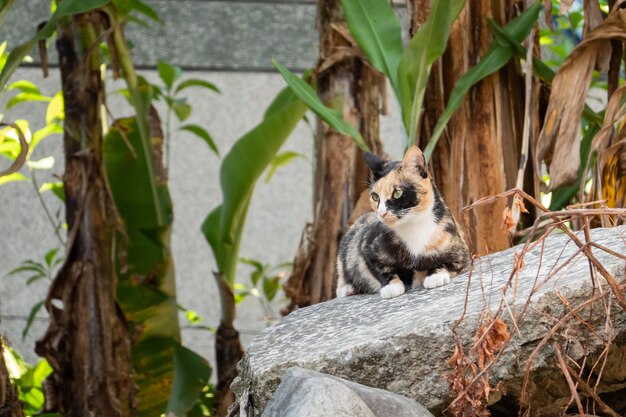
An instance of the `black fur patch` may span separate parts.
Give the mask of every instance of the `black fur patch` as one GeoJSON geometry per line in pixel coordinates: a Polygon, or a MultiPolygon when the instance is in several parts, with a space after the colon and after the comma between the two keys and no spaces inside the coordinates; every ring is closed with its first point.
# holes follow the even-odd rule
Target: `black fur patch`
{"type": "Polygon", "coordinates": [[[363,155],[366,163],[372,172],[374,181],[376,181],[385,176],[399,165],[400,165],[400,161],[387,161],[372,153],[367,152],[363,155]]]}
{"type": "Polygon", "coordinates": [[[405,184],[400,187],[402,191],[402,195],[397,199],[391,198],[386,201],[386,206],[392,213],[396,215],[399,219],[403,217],[403,211],[417,206],[419,201],[416,190],[412,185],[405,184]]]}

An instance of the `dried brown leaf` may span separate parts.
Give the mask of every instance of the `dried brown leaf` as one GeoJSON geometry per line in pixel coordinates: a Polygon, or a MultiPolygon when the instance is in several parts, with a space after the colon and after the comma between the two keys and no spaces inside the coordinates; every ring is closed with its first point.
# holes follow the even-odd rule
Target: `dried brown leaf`
{"type": "Polygon", "coordinates": [[[317,70],[317,75],[322,74],[334,66],[347,60],[355,58],[364,58],[361,52],[358,48],[352,47],[337,47],[333,53],[322,61],[317,70]]]}
{"type": "Polygon", "coordinates": [[[562,15],[568,12],[574,2],[574,0],[561,0],[559,6],[559,14],[562,15]]]}
{"type": "Polygon", "coordinates": [[[603,126],[596,134],[593,140],[593,148],[596,152],[606,148],[610,144],[615,130],[615,126],[618,122],[622,122],[622,126],[625,126],[624,120],[626,117],[626,85],[616,90],[611,97],[607,105],[604,118],[603,126]]]}
{"type": "Polygon", "coordinates": [[[551,29],[549,30],[554,31],[554,27],[552,19],[552,0],[544,0],[543,4],[544,6],[544,18],[546,25],[551,29]]]}
{"type": "Polygon", "coordinates": [[[606,202],[607,207],[612,208],[625,207],[626,203],[625,199],[626,189],[626,140],[623,140],[602,151],[599,156],[598,161],[598,168],[601,173],[601,177],[602,181],[601,186],[602,197],[606,202]]]}
{"type": "MultiPolygon", "coordinates": [[[[585,0],[584,5],[584,16],[583,39],[587,38],[588,34],[601,24],[604,18],[598,2],[597,0],[585,0]]],[[[603,41],[599,46],[598,56],[596,58],[596,67],[601,73],[606,74],[610,67],[612,49],[610,41],[603,41]]]]}
{"type": "Polygon", "coordinates": [[[516,226],[517,223],[514,218],[511,210],[508,206],[506,207],[505,207],[502,213],[502,219],[501,228],[504,233],[510,232],[514,230],[516,226]]]}
{"type": "Polygon", "coordinates": [[[563,185],[570,184],[576,181],[580,158],[579,152],[580,120],[596,60],[600,51],[603,41],[614,39],[626,41],[626,10],[616,7],[602,23],[587,36],[572,52],[556,75],[552,85],[552,92],[544,121],[544,125],[536,145],[537,170],[540,170],[542,160],[547,164],[551,179],[549,189],[553,190],[563,185]]]}

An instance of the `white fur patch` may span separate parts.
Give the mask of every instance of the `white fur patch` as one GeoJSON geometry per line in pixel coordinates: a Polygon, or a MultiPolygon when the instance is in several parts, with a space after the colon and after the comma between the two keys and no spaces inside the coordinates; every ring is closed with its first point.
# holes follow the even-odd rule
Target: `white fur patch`
{"type": "Polygon", "coordinates": [[[449,272],[445,270],[441,270],[426,277],[423,283],[423,286],[428,289],[439,287],[450,283],[451,278],[449,272]]]}
{"type": "Polygon", "coordinates": [[[348,284],[337,288],[336,294],[337,298],[341,298],[349,296],[353,294],[354,294],[354,289],[352,285],[348,284]]]}
{"type": "Polygon", "coordinates": [[[380,291],[381,297],[387,299],[396,297],[402,295],[405,291],[405,287],[403,282],[397,278],[395,278],[387,285],[383,287],[380,291]]]}
{"type": "Polygon", "coordinates": [[[431,244],[435,236],[439,231],[439,226],[436,222],[431,208],[425,212],[418,215],[412,214],[401,220],[393,229],[404,242],[411,253],[417,256],[423,254],[427,245],[431,244]]]}

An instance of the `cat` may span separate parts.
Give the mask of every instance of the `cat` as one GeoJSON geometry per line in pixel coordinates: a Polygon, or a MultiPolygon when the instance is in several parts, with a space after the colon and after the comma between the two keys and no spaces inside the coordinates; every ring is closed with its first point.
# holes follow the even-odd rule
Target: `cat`
{"type": "Polygon", "coordinates": [[[448,284],[452,278],[465,268],[469,260],[469,251],[456,222],[431,178],[422,151],[413,145],[406,153],[402,161],[388,161],[370,153],[365,153],[365,160],[373,175],[374,182],[371,186],[370,203],[374,211],[362,215],[345,234],[340,243],[337,260],[338,282],[336,293],[338,298],[356,294],[371,294],[379,292],[382,298],[391,298],[401,295],[416,282],[429,289],[448,284]]]}

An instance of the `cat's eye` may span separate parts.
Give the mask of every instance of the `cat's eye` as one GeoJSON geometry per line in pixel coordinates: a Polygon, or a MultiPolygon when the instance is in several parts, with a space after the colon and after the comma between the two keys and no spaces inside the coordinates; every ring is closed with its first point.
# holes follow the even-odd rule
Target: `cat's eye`
{"type": "Polygon", "coordinates": [[[395,190],[392,195],[394,199],[397,199],[401,197],[403,193],[403,191],[399,189],[400,190],[395,190]]]}
{"type": "Polygon", "coordinates": [[[378,194],[377,194],[374,192],[372,192],[371,195],[372,200],[375,202],[379,202],[379,198],[378,194]]]}

